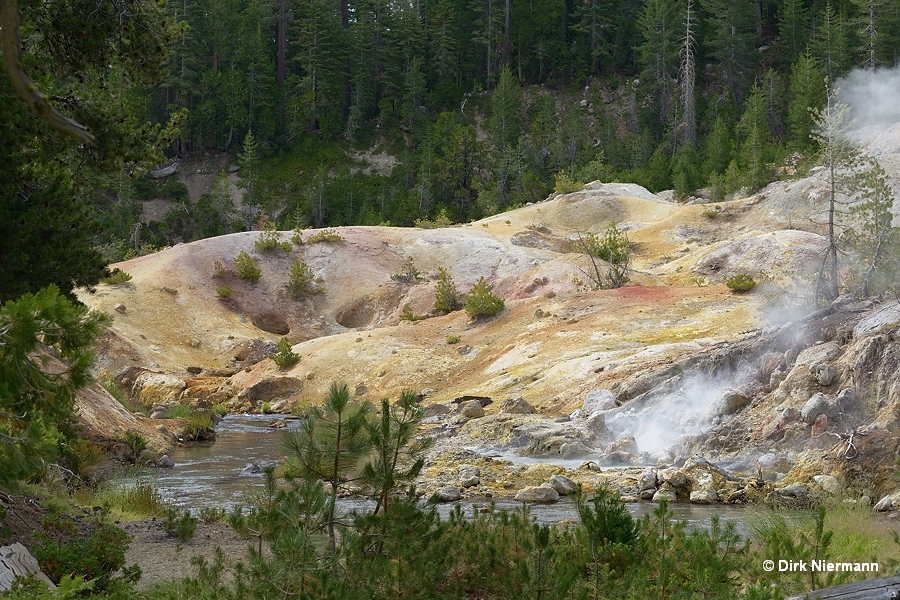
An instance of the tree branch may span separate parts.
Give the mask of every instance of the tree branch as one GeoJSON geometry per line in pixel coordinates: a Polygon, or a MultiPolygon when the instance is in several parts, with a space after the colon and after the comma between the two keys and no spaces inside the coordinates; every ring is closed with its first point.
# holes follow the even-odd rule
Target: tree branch
{"type": "Polygon", "coordinates": [[[56,130],[73,137],[85,144],[91,144],[95,138],[85,127],[54,109],[48,97],[41,92],[25,71],[20,48],[20,26],[18,10],[18,0],[0,0],[0,37],[6,70],[18,94],[35,114],[56,130]]]}

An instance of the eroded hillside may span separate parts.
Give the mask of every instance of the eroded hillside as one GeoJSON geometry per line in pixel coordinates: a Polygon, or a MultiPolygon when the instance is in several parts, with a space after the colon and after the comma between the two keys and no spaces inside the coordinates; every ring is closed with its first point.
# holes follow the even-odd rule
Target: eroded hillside
{"type": "MultiPolygon", "coordinates": [[[[97,379],[117,379],[138,402],[150,406],[186,401],[204,406],[222,404],[235,411],[260,411],[265,403],[280,412],[322,399],[333,380],[346,382],[357,398],[376,401],[411,388],[431,408],[427,426],[438,439],[427,488],[452,483],[456,463],[483,460],[474,449],[501,449],[544,458],[583,461],[581,480],[601,478],[590,464],[651,465],[680,463],[693,452],[777,480],[805,459],[800,454],[816,439],[875,422],[891,437],[893,390],[871,380],[862,388],[852,365],[865,346],[854,325],[879,304],[856,305],[828,331],[815,319],[796,320],[794,310],[801,292],[779,297],[784,282],[815,272],[825,242],[815,228],[821,214],[824,181],[815,175],[799,181],[776,183],[751,198],[714,205],[670,202],[635,185],[594,183],[582,190],[473,223],[438,229],[349,227],[338,230],[343,241],[295,244],[290,251],[261,252],[253,246],[261,232],[247,232],[185,244],[120,264],[134,279],[81,297],[90,307],[116,315],[114,325],[102,344],[97,379]],[[602,231],[612,223],[627,232],[633,248],[630,285],[616,290],[584,290],[589,260],[577,251],[578,235],[602,231]],[[444,266],[464,293],[482,275],[506,301],[506,310],[493,318],[472,320],[462,311],[440,316],[433,311],[436,272],[444,266]],[[297,300],[287,290],[290,264],[299,257],[311,267],[323,292],[297,300]],[[257,258],[263,275],[255,284],[236,278],[233,259],[243,250],[257,258]],[[302,358],[295,366],[281,371],[267,356],[284,335],[302,358]],[[722,282],[738,273],[748,273],[763,283],[750,294],[733,294],[722,282]],[[824,423],[805,406],[817,392],[834,414],[824,423]],[[411,257],[422,278],[404,283],[393,278],[411,257]],[[824,344],[840,345],[822,360],[799,359],[824,344]],[[405,305],[424,320],[401,320],[405,305]],[[234,291],[223,301],[215,291],[226,284],[234,291]],[[851,380],[858,404],[845,405],[851,380]],[[212,277],[217,260],[226,269],[223,277],[212,277]],[[819,380],[816,369],[827,369],[832,378],[819,380]]],[[[469,493],[502,493],[531,480],[510,464],[503,475],[483,478],[469,493]]],[[[640,470],[618,472],[620,488],[641,494],[640,470]]],[[[745,489],[720,478],[719,500],[745,489]]],[[[882,476],[871,495],[892,484],[882,476]]],[[[548,475],[539,467],[534,482],[548,475]]]]}

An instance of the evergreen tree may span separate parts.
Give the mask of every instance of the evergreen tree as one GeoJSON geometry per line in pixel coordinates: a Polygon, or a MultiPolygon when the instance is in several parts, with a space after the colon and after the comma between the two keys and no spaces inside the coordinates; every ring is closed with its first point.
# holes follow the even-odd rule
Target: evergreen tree
{"type": "Polygon", "coordinates": [[[707,13],[707,25],[709,32],[707,43],[709,56],[712,61],[718,77],[717,84],[732,95],[736,104],[741,105],[747,97],[747,90],[756,66],[754,58],[755,49],[759,41],[755,25],[756,19],[754,3],[748,2],[735,2],[731,0],[702,0],[701,4],[707,13]]]}
{"type": "Polygon", "coordinates": [[[679,56],[682,20],[676,4],[668,0],[645,0],[638,22],[641,39],[637,52],[638,63],[641,67],[639,97],[641,119],[650,130],[657,140],[671,123],[674,95],[679,66],[679,56]]]}
{"type": "Polygon", "coordinates": [[[72,304],[52,284],[34,294],[25,294],[17,300],[5,302],[0,309],[0,440],[0,487],[5,489],[36,474],[46,462],[55,460],[66,439],[73,439],[75,392],[90,380],[90,370],[93,360],[91,348],[109,320],[106,316],[72,304]]]}
{"type": "Polygon", "coordinates": [[[779,8],[777,21],[779,38],[778,44],[779,56],[782,65],[786,66],[795,64],[807,46],[810,31],[809,12],[804,0],[783,0],[779,8]]]}
{"type": "Polygon", "coordinates": [[[768,123],[764,92],[758,85],[754,84],[743,115],[737,127],[741,142],[738,157],[739,164],[742,171],[744,184],[752,190],[756,190],[770,182],[772,175],[772,161],[774,157],[774,146],[772,142],[772,133],[769,127],[768,123]]]}
{"type": "Polygon", "coordinates": [[[856,189],[861,201],[851,208],[851,216],[856,227],[854,245],[858,256],[857,261],[861,268],[859,286],[862,298],[886,290],[892,291],[896,290],[895,280],[900,261],[898,257],[898,244],[900,244],[900,230],[892,225],[894,194],[888,182],[887,174],[877,159],[871,159],[863,172],[858,176],[856,189]]]}
{"type": "Polygon", "coordinates": [[[822,110],[813,110],[814,120],[813,137],[818,144],[822,160],[826,168],[824,174],[828,188],[827,223],[827,248],[816,281],[816,304],[821,306],[832,301],[839,295],[839,285],[838,238],[837,233],[838,203],[837,194],[843,182],[840,176],[841,169],[846,169],[855,165],[858,159],[858,152],[855,146],[847,137],[848,119],[848,107],[836,100],[836,93],[833,88],[826,90],[826,103],[822,110]]]}
{"type": "Polygon", "coordinates": [[[848,71],[852,64],[852,54],[850,50],[849,29],[845,15],[836,11],[832,3],[827,2],[818,19],[816,31],[811,45],[813,54],[829,81],[834,81],[848,71]]]}
{"type": "Polygon", "coordinates": [[[811,136],[813,122],[812,109],[821,109],[825,103],[825,78],[816,66],[811,54],[807,51],[800,55],[798,60],[792,67],[788,92],[788,108],[786,118],[786,126],[791,147],[804,151],[812,147],[813,143],[811,136]]]}

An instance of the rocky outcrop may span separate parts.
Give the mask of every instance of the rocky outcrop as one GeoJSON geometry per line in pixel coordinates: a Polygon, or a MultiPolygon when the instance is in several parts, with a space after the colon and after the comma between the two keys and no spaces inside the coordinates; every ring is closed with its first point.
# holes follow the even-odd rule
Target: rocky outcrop
{"type": "Polygon", "coordinates": [[[514,498],[518,502],[542,504],[551,504],[559,501],[560,495],[558,491],[551,485],[546,483],[538,486],[529,486],[518,491],[514,498]]]}

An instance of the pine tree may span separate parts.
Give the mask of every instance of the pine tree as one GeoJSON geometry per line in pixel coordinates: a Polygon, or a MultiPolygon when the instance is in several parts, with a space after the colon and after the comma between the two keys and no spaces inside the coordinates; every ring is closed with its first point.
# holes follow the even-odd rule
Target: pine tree
{"type": "Polygon", "coordinates": [[[857,177],[855,189],[861,200],[851,208],[851,216],[856,228],[854,243],[861,269],[860,294],[863,298],[882,291],[896,289],[895,280],[900,261],[898,257],[898,245],[900,245],[900,230],[892,225],[894,194],[888,182],[887,174],[877,159],[872,158],[862,173],[857,177]]]}
{"type": "Polygon", "coordinates": [[[782,65],[794,65],[806,48],[809,37],[809,12],[803,0],[783,0],[778,12],[778,31],[779,37],[778,48],[780,52],[779,57],[782,65]]]}
{"type": "Polygon", "coordinates": [[[816,304],[821,306],[835,299],[839,292],[839,274],[837,226],[838,192],[843,182],[839,177],[839,171],[854,166],[858,160],[858,150],[847,137],[849,107],[837,101],[834,88],[827,88],[826,93],[826,103],[822,110],[813,109],[814,121],[813,137],[819,145],[820,154],[826,168],[824,172],[828,186],[827,227],[827,248],[816,279],[816,304]]]}
{"type": "Polygon", "coordinates": [[[747,89],[756,65],[754,59],[755,48],[759,41],[755,26],[756,20],[754,2],[735,2],[731,0],[702,0],[701,4],[708,14],[707,25],[710,29],[708,40],[709,56],[714,61],[713,65],[718,75],[718,85],[731,94],[737,105],[742,105],[747,96],[747,89]]]}
{"type": "Polygon", "coordinates": [[[772,161],[774,154],[774,147],[772,143],[772,133],[768,125],[764,91],[758,85],[754,84],[743,115],[737,127],[741,142],[738,157],[745,184],[751,190],[756,190],[770,182],[772,177],[772,161]]]}
{"type": "Polygon", "coordinates": [[[832,3],[828,1],[822,11],[817,24],[816,32],[811,45],[813,54],[829,81],[835,81],[849,70],[852,64],[852,58],[849,43],[849,28],[845,15],[836,11],[832,3]]]}
{"type": "Polygon", "coordinates": [[[788,108],[786,118],[786,126],[790,145],[803,151],[810,148],[813,144],[811,136],[813,121],[811,109],[817,109],[821,110],[825,103],[825,78],[816,66],[815,62],[810,53],[806,50],[792,67],[788,92],[788,108]]]}
{"type": "Polygon", "coordinates": [[[676,4],[668,0],[645,0],[638,22],[642,40],[638,48],[637,57],[641,69],[639,94],[640,110],[643,122],[647,125],[657,140],[671,123],[676,80],[678,75],[681,32],[681,18],[676,4]]]}
{"type": "Polygon", "coordinates": [[[687,0],[684,22],[684,35],[682,40],[681,59],[679,78],[682,110],[681,125],[682,133],[680,142],[694,148],[696,144],[696,123],[694,89],[696,77],[695,48],[695,33],[697,28],[695,14],[693,10],[693,0],[687,0]]]}

